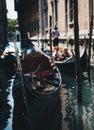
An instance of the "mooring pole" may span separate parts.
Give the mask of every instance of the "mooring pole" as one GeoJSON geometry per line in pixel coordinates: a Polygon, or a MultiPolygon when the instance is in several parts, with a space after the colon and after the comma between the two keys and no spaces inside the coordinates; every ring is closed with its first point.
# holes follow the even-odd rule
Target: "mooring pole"
{"type": "Polygon", "coordinates": [[[81,66],[79,52],[79,34],[78,19],[78,0],[74,0],[74,32],[75,46],[75,63],[76,77],[76,81],[77,93],[78,103],[81,103],[82,101],[82,92],[81,77],[82,76],[81,72],[82,74],[81,70],[81,66]]]}
{"type": "Polygon", "coordinates": [[[52,22],[52,18],[50,14],[49,19],[49,26],[50,30],[49,28],[49,33],[50,39],[49,37],[50,41],[50,55],[52,58],[52,41],[51,30],[52,22]]]}
{"type": "Polygon", "coordinates": [[[88,73],[89,80],[90,82],[90,64],[91,52],[91,48],[92,36],[93,22],[93,0],[92,0],[92,4],[90,5],[92,5],[91,10],[91,14],[89,28],[89,39],[88,52],[88,64],[87,62],[88,71],[87,69],[88,73]]]}

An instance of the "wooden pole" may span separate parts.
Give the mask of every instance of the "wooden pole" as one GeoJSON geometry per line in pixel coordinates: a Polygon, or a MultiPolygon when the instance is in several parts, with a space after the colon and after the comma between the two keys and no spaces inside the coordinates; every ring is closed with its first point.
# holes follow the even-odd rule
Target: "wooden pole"
{"type": "Polygon", "coordinates": [[[75,45],[75,62],[76,76],[76,81],[77,93],[78,103],[81,103],[82,101],[82,93],[81,78],[81,66],[79,52],[79,34],[78,19],[78,0],[74,0],[74,31],[75,45]]]}
{"type": "Polygon", "coordinates": [[[92,4],[90,5],[92,5],[91,9],[92,9],[90,23],[89,28],[90,26],[89,31],[89,39],[88,52],[88,61],[87,65],[88,69],[88,75],[90,80],[90,64],[91,52],[91,48],[92,36],[93,22],[93,0],[92,0],[92,4]]]}
{"type": "Polygon", "coordinates": [[[51,30],[52,22],[52,18],[50,14],[49,18],[49,22],[50,28],[49,32],[50,40],[50,55],[52,58],[52,41],[51,30]]]}

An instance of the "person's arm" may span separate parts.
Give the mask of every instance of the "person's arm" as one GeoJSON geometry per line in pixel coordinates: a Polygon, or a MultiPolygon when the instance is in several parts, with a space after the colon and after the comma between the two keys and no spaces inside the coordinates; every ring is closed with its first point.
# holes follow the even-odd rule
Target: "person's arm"
{"type": "Polygon", "coordinates": [[[31,39],[30,32],[27,32],[27,36],[30,41],[31,39]]]}
{"type": "Polygon", "coordinates": [[[68,57],[71,57],[71,55],[68,51],[68,57]]]}
{"type": "Polygon", "coordinates": [[[59,30],[58,32],[58,36],[60,36],[59,30]]]}

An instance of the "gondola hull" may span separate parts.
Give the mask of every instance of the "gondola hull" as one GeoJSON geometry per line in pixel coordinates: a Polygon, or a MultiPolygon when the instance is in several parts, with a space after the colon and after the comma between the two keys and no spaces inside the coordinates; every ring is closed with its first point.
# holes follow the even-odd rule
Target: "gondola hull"
{"type": "Polygon", "coordinates": [[[60,71],[53,63],[53,61],[51,61],[51,58],[45,54],[45,53],[34,46],[33,43],[32,44],[31,48],[27,49],[27,51],[25,51],[25,55],[20,58],[18,54],[17,57],[17,62],[18,68],[16,68],[17,72],[14,83],[14,88],[16,88],[15,86],[24,86],[24,88],[28,89],[29,92],[35,92],[40,95],[42,94],[43,95],[50,94],[55,92],[60,88],[62,83],[62,79],[60,71]]]}
{"type": "Polygon", "coordinates": [[[44,83],[44,85],[41,85],[40,82],[40,78],[39,80],[36,76],[32,76],[28,74],[25,74],[23,77],[23,82],[22,84],[20,73],[17,73],[15,77],[13,88],[13,95],[15,95],[16,90],[20,88],[22,88],[23,91],[23,88],[26,92],[27,94],[27,92],[33,96],[37,98],[41,98],[48,97],[54,95],[58,93],[61,87],[62,82],[62,78],[59,70],[56,66],[53,71],[54,71],[54,75],[50,77],[43,79],[44,83]]]}
{"type": "MultiPolygon", "coordinates": [[[[17,73],[14,80],[13,89],[12,91],[13,95],[14,103],[16,108],[13,110],[16,110],[16,117],[24,116],[25,115],[24,119],[26,120],[30,128],[29,128],[30,130],[32,126],[33,129],[35,129],[37,125],[37,129],[41,129],[40,127],[40,123],[42,128],[43,126],[43,121],[47,122],[48,121],[47,117],[53,112],[53,109],[56,105],[60,96],[61,85],[62,83],[62,78],[58,68],[56,66],[54,69],[54,76],[49,78],[45,79],[45,84],[46,85],[42,86],[35,83],[39,80],[35,77],[31,77],[30,75],[23,75],[23,81],[22,79],[22,75],[19,74],[21,73],[17,73]],[[47,120],[47,121],[45,120],[46,118],[47,120]],[[20,111],[19,109],[20,107],[20,111]]],[[[48,128],[49,130],[49,127],[48,128]]]]}
{"type": "MultiPolygon", "coordinates": [[[[75,55],[73,58],[72,56],[64,60],[54,60],[55,64],[60,70],[61,73],[70,73],[71,75],[71,73],[75,74],[76,70],[75,67],[76,69],[75,60],[75,55]]],[[[80,49],[80,54],[81,52],[80,56],[81,70],[83,72],[87,72],[87,52],[85,46],[82,46],[80,49]]],[[[50,51],[47,50],[43,52],[47,53],[46,54],[50,55],[50,51]]],[[[53,59],[55,59],[54,56],[53,59]]]]}
{"type": "MultiPolygon", "coordinates": [[[[69,58],[66,60],[62,62],[63,61],[55,61],[56,66],[59,66],[57,67],[61,70],[60,71],[64,73],[64,72],[69,73],[75,73],[76,72],[75,65],[75,58],[71,58],[73,57],[69,58]]],[[[87,72],[87,54],[85,49],[84,51],[81,57],[80,56],[81,68],[82,73],[83,72],[87,72]]]]}
{"type": "Polygon", "coordinates": [[[25,114],[26,112],[26,119],[28,119],[28,123],[31,130],[31,126],[34,130],[37,125],[39,129],[40,123],[43,125],[42,121],[47,118],[48,114],[52,113],[55,103],[55,102],[58,98],[60,94],[60,91],[62,83],[62,78],[59,68],[54,65],[55,66],[51,66],[51,63],[53,62],[49,62],[50,58],[43,53],[44,52],[38,51],[33,48],[33,50],[31,50],[31,53],[27,53],[21,60],[21,64],[22,70],[19,70],[16,74],[14,81],[13,88],[13,94],[14,102],[18,101],[19,99],[17,98],[19,94],[19,92],[22,92],[22,98],[26,108],[25,114]],[[44,119],[44,115],[45,113],[45,117],[44,119]]]}
{"type": "MultiPolygon", "coordinates": [[[[60,96],[61,82],[60,76],[58,80],[57,79],[58,84],[54,88],[50,90],[51,89],[45,90],[47,89],[43,90],[42,89],[40,90],[36,89],[36,87],[32,82],[31,77],[27,75],[24,75],[24,85],[23,87],[20,79],[19,74],[18,72],[15,77],[13,89],[13,95],[15,106],[16,114],[16,118],[17,116],[18,118],[22,111],[22,115],[25,115],[26,121],[30,128],[29,129],[32,127],[32,129],[40,129],[44,128],[45,130],[45,126],[43,124],[44,122],[47,123],[48,119],[47,117],[51,115],[50,114],[54,112],[54,109],[55,107],[59,109],[60,107],[61,106],[56,104],[59,104],[60,98],[59,100],[60,96]],[[20,107],[20,111],[19,109],[20,107]],[[18,112],[20,113],[17,113],[18,112]]],[[[55,85],[55,84],[52,79],[51,81],[51,85],[55,85]]],[[[50,126],[48,124],[47,126],[48,130],[50,126]]],[[[56,70],[59,72],[60,73],[58,69],[56,70]]],[[[56,111],[55,113],[57,114],[56,111]]]]}

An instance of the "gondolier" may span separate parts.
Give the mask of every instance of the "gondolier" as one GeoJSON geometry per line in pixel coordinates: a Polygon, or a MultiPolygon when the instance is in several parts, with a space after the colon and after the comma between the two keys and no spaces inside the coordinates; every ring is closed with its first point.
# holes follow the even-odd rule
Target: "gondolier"
{"type": "Polygon", "coordinates": [[[59,42],[59,31],[57,26],[55,24],[55,26],[51,33],[53,42],[53,46],[56,47],[54,46],[58,46],[59,42]]]}

